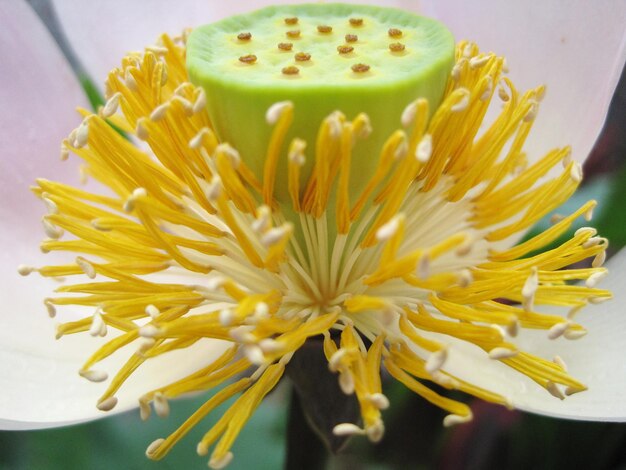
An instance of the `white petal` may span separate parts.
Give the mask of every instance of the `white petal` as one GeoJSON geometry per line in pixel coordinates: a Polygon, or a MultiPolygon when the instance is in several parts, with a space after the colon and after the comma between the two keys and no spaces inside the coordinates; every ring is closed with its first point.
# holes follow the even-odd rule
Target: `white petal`
{"type": "MultiPolygon", "coordinates": [[[[102,84],[111,68],[118,66],[125,53],[135,50],[141,50],[146,46],[154,43],[160,34],[178,35],[185,28],[206,24],[234,14],[244,13],[270,5],[295,3],[291,0],[242,0],[226,2],[187,0],[151,0],[147,2],[140,1],[114,0],[87,2],[80,0],[54,0],[54,5],[66,34],[73,48],[93,79],[98,85],[102,84]]],[[[346,3],[381,3],[374,0],[351,0],[346,3]]],[[[385,2],[387,6],[397,6],[404,2],[398,1],[385,2]]]]}
{"type": "Polygon", "coordinates": [[[443,21],[453,32],[457,39],[468,39],[476,42],[484,51],[492,51],[506,56],[514,83],[523,89],[547,84],[547,94],[540,107],[539,115],[526,147],[530,158],[538,158],[552,148],[570,144],[573,148],[573,157],[580,161],[586,158],[604,122],[607,110],[626,58],[626,1],[600,2],[556,0],[538,2],[486,0],[468,2],[464,0],[424,2],[423,11],[443,21]]]}
{"type": "MultiPolygon", "coordinates": [[[[54,322],[47,317],[41,299],[50,294],[52,287],[32,276],[28,278],[7,278],[0,297],[3,307],[0,319],[0,387],[2,394],[0,401],[0,429],[32,429],[56,426],[95,419],[136,407],[139,396],[148,391],[178,379],[204,366],[224,349],[224,342],[206,340],[184,350],[176,351],[148,361],[138,369],[116,395],[119,401],[113,412],[105,413],[96,408],[97,400],[109,382],[91,383],[78,375],[78,370],[89,356],[104,340],[113,338],[93,338],[86,333],[64,337],[56,342],[54,338],[54,322]]],[[[138,345],[130,345],[93,368],[99,370],[105,370],[111,379],[117,371],[138,345]]]]}
{"type": "Polygon", "coordinates": [[[598,287],[611,289],[616,297],[613,301],[588,307],[581,312],[577,318],[588,330],[588,334],[583,338],[573,341],[562,338],[552,341],[548,340],[546,331],[524,331],[513,341],[522,349],[549,360],[558,355],[564,360],[571,375],[588,386],[589,390],[567,397],[563,402],[557,399],[526,377],[497,361],[491,360],[482,350],[467,343],[439,336],[437,338],[450,344],[448,359],[444,369],[460,378],[479,386],[510,398],[516,408],[550,416],[583,420],[626,421],[626,343],[623,338],[626,327],[626,316],[623,308],[626,290],[623,276],[626,271],[626,250],[623,250],[607,264],[612,274],[598,287]]]}

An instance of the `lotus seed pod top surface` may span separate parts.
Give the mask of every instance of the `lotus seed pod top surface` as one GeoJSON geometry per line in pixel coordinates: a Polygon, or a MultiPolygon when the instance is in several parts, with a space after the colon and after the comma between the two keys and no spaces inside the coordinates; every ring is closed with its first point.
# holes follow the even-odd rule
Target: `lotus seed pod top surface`
{"type": "Polygon", "coordinates": [[[337,109],[350,120],[362,112],[369,115],[373,131],[369,138],[355,147],[352,157],[362,170],[350,177],[354,197],[374,171],[383,142],[399,126],[402,110],[416,98],[427,98],[433,110],[440,103],[454,59],[454,40],[450,32],[438,22],[397,9],[345,4],[305,4],[267,7],[249,14],[235,16],[196,29],[188,39],[187,66],[191,80],[206,90],[208,111],[220,139],[233,145],[258,177],[262,177],[265,154],[273,127],[265,121],[265,112],[273,103],[288,100],[294,103],[294,121],[287,136],[277,173],[276,196],[279,201],[287,201],[287,143],[296,136],[307,142],[307,159],[302,173],[305,182],[313,165],[317,131],[322,120],[337,109]]]}

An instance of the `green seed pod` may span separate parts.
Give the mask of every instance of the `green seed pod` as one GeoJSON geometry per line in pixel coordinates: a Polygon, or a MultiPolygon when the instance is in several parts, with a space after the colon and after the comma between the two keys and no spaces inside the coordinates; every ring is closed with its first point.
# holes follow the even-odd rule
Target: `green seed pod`
{"type": "Polygon", "coordinates": [[[436,21],[396,9],[342,4],[306,4],[268,7],[248,14],[231,17],[196,29],[189,38],[187,46],[187,66],[191,80],[206,90],[209,115],[221,140],[234,146],[255,174],[262,179],[265,156],[273,127],[265,121],[266,111],[276,102],[291,101],[294,106],[294,120],[287,135],[278,164],[274,194],[279,202],[287,202],[287,143],[297,137],[307,142],[307,159],[301,173],[303,185],[310,174],[314,161],[316,139],[320,123],[332,112],[339,110],[350,120],[365,112],[370,118],[372,132],[368,139],[356,145],[352,158],[359,169],[351,175],[352,199],[363,188],[376,167],[379,153],[387,137],[399,127],[402,112],[409,103],[420,97],[428,100],[432,112],[440,103],[454,60],[454,39],[448,30],[436,21]],[[350,40],[351,51],[346,48],[346,40],[350,40]],[[256,60],[241,60],[249,56],[256,60]]]}

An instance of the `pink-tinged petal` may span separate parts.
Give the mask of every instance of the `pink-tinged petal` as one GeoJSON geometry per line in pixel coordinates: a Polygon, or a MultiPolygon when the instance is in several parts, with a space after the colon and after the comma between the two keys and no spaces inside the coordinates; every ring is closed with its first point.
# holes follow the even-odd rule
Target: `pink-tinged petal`
{"type": "MultiPolygon", "coordinates": [[[[460,0],[423,2],[423,13],[435,17],[445,23],[452,31],[457,39],[467,39],[476,42],[482,49],[506,56],[514,83],[523,90],[543,84],[547,84],[547,93],[542,103],[537,121],[526,147],[530,158],[536,159],[550,149],[568,144],[572,145],[574,158],[581,162],[587,157],[604,122],[607,110],[626,58],[626,2],[601,2],[553,0],[540,2],[487,0],[475,2],[460,0]]],[[[412,1],[404,4],[410,9],[412,1]]]]}
{"type": "MultiPolygon", "coordinates": [[[[37,265],[48,264],[45,257],[38,252],[38,243],[44,237],[39,218],[44,212],[42,203],[29,192],[29,187],[38,176],[78,184],[77,167],[70,162],[59,162],[59,145],[62,138],[81,121],[74,109],[76,105],[86,105],[86,100],[77,81],[46,30],[32,11],[24,2],[0,2],[0,62],[4,71],[0,76],[0,147],[3,153],[0,163],[0,247],[0,278],[3,284],[0,293],[0,428],[7,429],[39,428],[91,419],[106,415],[94,406],[104,384],[91,384],[78,376],[77,371],[98,342],[86,334],[55,341],[54,322],[47,317],[43,299],[51,294],[56,284],[34,274],[27,278],[18,276],[17,267],[20,263],[37,265]]],[[[212,341],[178,353],[163,363],[148,364],[141,375],[128,384],[118,406],[119,411],[135,406],[140,394],[195,369],[197,365],[193,358],[208,361],[217,347],[212,341]]],[[[103,367],[112,375],[126,356],[118,355],[103,367]]]]}
{"type": "Polygon", "coordinates": [[[0,147],[3,153],[0,162],[0,221],[0,242],[3,247],[2,262],[3,277],[6,269],[13,269],[17,263],[12,249],[6,249],[21,243],[35,249],[42,235],[41,226],[36,214],[43,214],[43,205],[30,193],[29,188],[37,177],[45,176],[50,179],[60,179],[76,183],[78,179],[76,167],[59,161],[61,140],[81,121],[75,110],[76,106],[86,106],[86,100],[79,84],[68,65],[45,28],[31,9],[24,1],[0,2],[1,39],[0,58],[3,71],[0,75],[0,147]]]}
{"type": "MultiPolygon", "coordinates": [[[[161,33],[166,33],[177,36],[184,28],[193,27],[212,22],[231,15],[247,12],[270,5],[297,3],[292,0],[247,0],[224,2],[212,1],[180,0],[176,2],[169,0],[152,0],[148,2],[131,2],[124,0],[109,0],[101,2],[85,2],[81,0],[54,0],[54,5],[61,23],[72,47],[96,84],[101,85],[112,68],[118,66],[123,56],[129,51],[141,50],[146,46],[154,43],[161,33]]],[[[346,3],[358,3],[381,4],[375,0],[350,0],[346,3]]],[[[386,6],[401,6],[402,1],[385,2],[386,6]]]]}
{"type": "MultiPolygon", "coordinates": [[[[626,421],[626,401],[624,397],[626,386],[626,343],[623,338],[626,327],[626,315],[623,306],[626,301],[626,294],[623,274],[626,270],[626,250],[623,250],[608,263],[610,275],[600,287],[612,290],[616,298],[608,302],[587,307],[575,319],[588,329],[587,335],[577,340],[558,339],[549,341],[546,331],[523,331],[514,342],[519,348],[548,360],[558,356],[565,362],[571,375],[587,386],[588,390],[568,397],[562,401],[554,397],[528,378],[499,362],[488,358],[482,350],[467,343],[438,335],[438,339],[451,346],[444,369],[460,378],[484,388],[508,397],[516,408],[549,416],[582,420],[615,421],[626,421]]],[[[555,314],[563,311],[550,311],[555,314]]]]}

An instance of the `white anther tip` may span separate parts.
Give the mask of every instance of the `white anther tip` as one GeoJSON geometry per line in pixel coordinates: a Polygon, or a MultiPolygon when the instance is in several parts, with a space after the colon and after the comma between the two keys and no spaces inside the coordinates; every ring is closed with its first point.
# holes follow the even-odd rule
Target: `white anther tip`
{"type": "Polygon", "coordinates": [[[117,405],[118,401],[117,397],[113,396],[111,396],[97,403],[97,408],[102,411],[109,411],[111,410],[117,405]]]}
{"type": "Polygon", "coordinates": [[[80,370],[79,373],[80,376],[92,382],[97,383],[107,380],[108,375],[105,371],[95,370],[80,370]]]}
{"type": "Polygon", "coordinates": [[[147,448],[145,453],[148,458],[151,458],[153,455],[158,449],[165,441],[165,439],[161,438],[157,438],[159,439],[154,440],[147,448]]]}
{"type": "Polygon", "coordinates": [[[232,461],[233,457],[233,452],[227,452],[226,454],[220,457],[212,457],[209,462],[209,467],[215,470],[219,470],[225,468],[232,461]]]}
{"type": "Polygon", "coordinates": [[[366,431],[355,424],[351,423],[341,423],[334,426],[333,430],[333,434],[336,436],[364,435],[366,431]]]}
{"type": "Polygon", "coordinates": [[[443,423],[444,427],[450,427],[469,422],[472,418],[472,415],[470,414],[466,416],[462,416],[454,414],[449,414],[444,418],[443,423]]]}
{"type": "Polygon", "coordinates": [[[34,267],[22,264],[19,264],[17,268],[17,272],[22,276],[27,276],[32,273],[35,269],[34,267]]]}
{"type": "Polygon", "coordinates": [[[495,360],[499,360],[511,358],[517,356],[519,353],[519,351],[508,348],[502,347],[495,347],[489,351],[489,358],[495,360]]]}
{"type": "Polygon", "coordinates": [[[293,108],[293,103],[290,101],[283,101],[275,103],[269,107],[266,113],[266,121],[269,125],[273,125],[277,123],[278,119],[281,117],[285,110],[293,108]]]}

